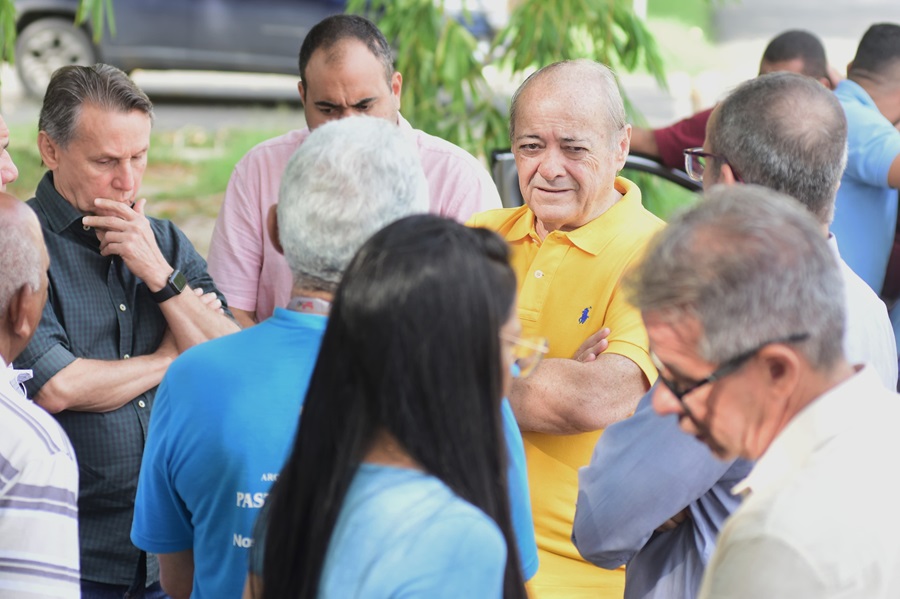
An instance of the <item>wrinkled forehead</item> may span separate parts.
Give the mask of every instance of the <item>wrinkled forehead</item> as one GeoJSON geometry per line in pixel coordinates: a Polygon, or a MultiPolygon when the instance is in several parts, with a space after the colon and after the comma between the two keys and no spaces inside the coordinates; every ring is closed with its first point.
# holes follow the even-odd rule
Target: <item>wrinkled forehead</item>
{"type": "Polygon", "coordinates": [[[532,94],[522,97],[512,124],[516,137],[533,133],[538,130],[554,131],[554,137],[563,138],[605,138],[613,133],[607,113],[598,101],[587,102],[569,95],[552,92],[545,94],[532,94]]]}

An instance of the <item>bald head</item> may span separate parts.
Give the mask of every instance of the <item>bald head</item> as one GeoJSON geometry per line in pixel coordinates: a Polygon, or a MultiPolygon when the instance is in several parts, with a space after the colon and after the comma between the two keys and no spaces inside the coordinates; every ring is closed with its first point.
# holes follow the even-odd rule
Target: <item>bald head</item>
{"type": "Polygon", "coordinates": [[[49,266],[49,261],[38,219],[29,206],[10,195],[0,191],[0,271],[3,275],[0,279],[0,354],[6,362],[11,362],[26,346],[38,323],[46,299],[47,283],[46,272],[49,266]]]}
{"type": "MultiPolygon", "coordinates": [[[[706,150],[724,158],[744,182],[764,186],[791,196],[800,201],[824,225],[829,224],[833,215],[835,195],[846,163],[847,123],[842,109],[835,95],[811,78],[791,73],[773,73],[750,80],[741,85],[717,106],[708,124],[706,150]]],[[[713,160],[710,183],[721,181],[721,167],[713,160]]]]}
{"type": "Polygon", "coordinates": [[[510,115],[510,139],[514,141],[517,120],[520,110],[520,102],[532,101],[550,98],[565,99],[570,102],[571,110],[578,113],[572,116],[586,116],[594,113],[601,117],[597,124],[606,135],[619,131],[625,124],[625,110],[615,76],[609,68],[599,63],[584,59],[553,63],[531,74],[515,92],[511,100],[510,115]]]}

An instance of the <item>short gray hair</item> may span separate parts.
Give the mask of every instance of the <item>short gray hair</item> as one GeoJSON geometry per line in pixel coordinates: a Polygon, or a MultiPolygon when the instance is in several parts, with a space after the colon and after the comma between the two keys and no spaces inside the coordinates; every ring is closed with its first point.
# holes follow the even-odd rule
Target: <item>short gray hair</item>
{"type": "Polygon", "coordinates": [[[643,312],[673,319],[696,318],[703,327],[697,353],[708,362],[720,363],[767,342],[798,334],[809,334],[809,338],[796,346],[817,371],[832,367],[841,356],[845,324],[843,283],[837,263],[818,224],[795,200],[762,187],[750,185],[715,186],[697,206],[678,216],[653,239],[640,266],[625,279],[631,302],[643,312]]]}
{"type": "MultiPolygon", "coordinates": [[[[842,107],[833,93],[812,78],[792,73],[781,72],[760,76],[743,83],[718,106],[708,128],[709,152],[725,157],[744,182],[758,184],[791,196],[802,203],[822,224],[829,224],[833,218],[835,195],[847,161],[847,122],[842,107]]],[[[718,177],[718,167],[713,158],[713,171],[718,177]]]]}
{"type": "Polygon", "coordinates": [[[352,256],[370,236],[388,224],[411,214],[429,212],[428,189],[417,149],[397,125],[384,120],[368,117],[350,117],[325,124],[312,132],[292,157],[282,177],[277,211],[280,241],[294,277],[295,285],[309,289],[334,292],[352,256]]]}
{"type": "Polygon", "coordinates": [[[89,104],[108,112],[123,112],[127,113],[137,110],[153,118],[153,105],[145,93],[121,69],[108,65],[99,63],[91,66],[82,66],[72,65],[59,68],[53,73],[44,97],[39,119],[39,130],[44,132],[55,142],[64,148],[73,139],[83,104],[89,104]]]}
{"type": "Polygon", "coordinates": [[[513,94],[510,107],[509,128],[510,141],[514,143],[516,119],[521,96],[531,85],[549,77],[552,85],[557,87],[566,82],[572,83],[563,89],[558,89],[558,93],[569,94],[598,91],[597,97],[593,98],[602,106],[607,115],[606,125],[610,134],[620,131],[626,123],[626,113],[616,77],[610,68],[600,63],[586,59],[577,59],[557,62],[546,66],[528,76],[513,94]]]}
{"type": "Polygon", "coordinates": [[[27,227],[23,226],[23,220],[17,217],[9,218],[4,214],[0,219],[0,271],[4,273],[0,277],[0,313],[5,312],[12,298],[23,285],[28,285],[33,292],[37,292],[41,288],[42,276],[42,257],[41,248],[35,244],[27,227]]]}

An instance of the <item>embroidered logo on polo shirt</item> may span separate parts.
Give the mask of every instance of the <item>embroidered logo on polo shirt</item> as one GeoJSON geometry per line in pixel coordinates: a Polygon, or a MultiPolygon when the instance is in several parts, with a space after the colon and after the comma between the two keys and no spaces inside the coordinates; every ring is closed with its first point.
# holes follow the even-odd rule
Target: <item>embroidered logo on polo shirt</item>
{"type": "Polygon", "coordinates": [[[589,317],[589,313],[592,308],[591,306],[584,308],[578,321],[580,323],[578,324],[583,324],[587,321],[589,317]]]}

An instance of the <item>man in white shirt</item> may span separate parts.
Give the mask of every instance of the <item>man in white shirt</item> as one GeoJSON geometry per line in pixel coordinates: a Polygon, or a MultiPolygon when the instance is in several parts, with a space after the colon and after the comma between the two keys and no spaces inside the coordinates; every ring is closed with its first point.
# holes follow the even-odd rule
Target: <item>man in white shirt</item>
{"type": "Polygon", "coordinates": [[[783,72],[761,76],[742,84],[716,107],[710,119],[703,148],[686,150],[692,159],[688,166],[696,166],[703,159],[701,174],[705,188],[720,183],[753,183],[787,194],[800,202],[815,216],[840,266],[846,304],[846,326],[843,340],[846,356],[850,361],[870,364],[888,389],[896,389],[898,374],[897,350],[893,329],[884,303],[842,259],[838,249],[839,238],[828,232],[835,213],[836,196],[847,161],[848,124],[840,103],[834,94],[811,78],[783,72]]]}
{"type": "Polygon", "coordinates": [[[845,323],[840,270],[818,224],[807,211],[775,192],[750,185],[715,187],[697,207],[675,219],[652,243],[641,266],[630,278],[631,298],[641,311],[658,365],[660,382],[653,397],[654,408],[662,415],[677,414],[682,429],[702,441],[721,459],[740,457],[758,462],[749,476],[734,489],[746,498],[725,525],[700,590],[701,598],[816,598],[841,597],[894,598],[900,596],[900,545],[895,541],[900,519],[894,500],[895,481],[882,473],[891,471],[900,448],[895,426],[900,414],[900,398],[884,387],[870,366],[852,365],[845,359],[841,342],[845,323]]]}
{"type": "MultiPolygon", "coordinates": [[[[25,397],[22,383],[31,377],[31,371],[14,370],[10,364],[28,344],[40,319],[47,296],[49,259],[37,217],[26,204],[0,191],[0,283],[0,599],[32,597],[80,598],[78,522],[78,470],[73,449],[66,434],[53,417],[25,397]]],[[[16,170],[4,149],[0,154],[0,188],[15,178],[16,170]]],[[[5,137],[6,127],[0,118],[0,138],[5,137]]]]}

